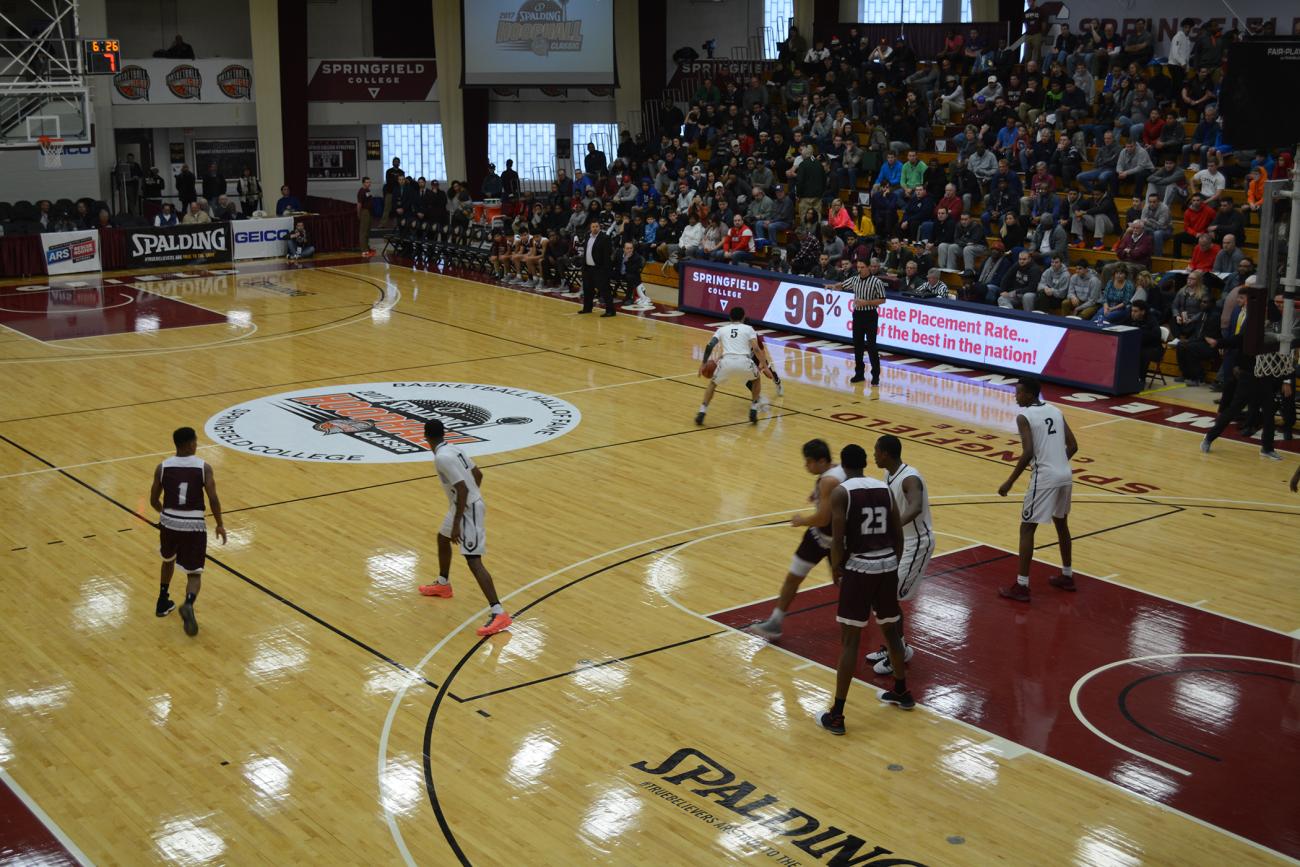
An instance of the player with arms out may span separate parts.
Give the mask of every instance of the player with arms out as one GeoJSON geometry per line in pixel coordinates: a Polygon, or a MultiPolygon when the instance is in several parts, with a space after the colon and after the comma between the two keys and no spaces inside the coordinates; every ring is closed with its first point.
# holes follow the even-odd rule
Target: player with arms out
{"type": "Polygon", "coordinates": [[[450,508],[438,532],[439,579],[433,584],[419,586],[419,593],[428,596],[451,598],[453,594],[449,579],[453,544],[458,545],[490,607],[487,623],[476,630],[478,635],[487,636],[506,630],[512,623],[512,619],[505,611],[497,595],[492,577],[482,562],[486,544],[485,505],[480,492],[483,474],[461,449],[444,442],[445,428],[441,421],[433,420],[425,423],[426,439],[433,454],[437,473],[448,499],[450,508]]]}
{"type": "Polygon", "coordinates": [[[998,489],[999,496],[1006,497],[1017,480],[1032,461],[1033,467],[1031,480],[1022,509],[1019,539],[1019,571],[1016,583],[998,591],[1003,598],[1030,603],[1029,574],[1033,556],[1036,525],[1053,522],[1057,530],[1062,564],[1061,574],[1049,578],[1049,585],[1072,592],[1077,589],[1072,576],[1072,542],[1068,522],[1072,489],[1072,474],[1069,462],[1078,450],[1077,441],[1059,409],[1040,400],[1041,384],[1035,379],[1023,376],[1017,383],[1015,394],[1017,403],[1024,411],[1016,417],[1022,444],[1022,454],[1009,477],[998,489]]]}
{"type": "Polygon", "coordinates": [[[899,624],[901,613],[898,601],[898,562],[903,549],[903,534],[899,513],[886,482],[863,476],[867,460],[864,448],[851,444],[842,449],[839,459],[847,478],[831,495],[832,523],[831,571],[840,590],[836,620],[841,624],[841,651],[837,667],[835,696],[832,708],[818,718],[820,725],[837,736],[845,733],[844,708],[857,663],[862,632],[873,612],[886,640],[895,679],[894,688],[879,695],[881,700],[910,711],[916,704],[907,687],[903,640],[899,624]]]}
{"type": "Polygon", "coordinates": [[[178,563],[187,576],[186,596],[180,610],[186,635],[195,636],[199,630],[193,607],[201,588],[201,578],[205,563],[207,538],[205,517],[206,501],[210,502],[218,536],[223,546],[227,540],[212,467],[197,457],[197,434],[192,427],[182,427],[172,433],[177,455],[163,461],[156,468],[150,494],[150,503],[160,514],[161,585],[155,613],[161,618],[176,608],[169,595],[170,583],[178,563]]]}
{"type": "Polygon", "coordinates": [[[702,375],[708,364],[715,346],[721,346],[721,356],[717,363],[695,421],[696,425],[703,425],[709,405],[718,385],[732,378],[743,377],[751,393],[749,420],[752,424],[756,424],[761,392],[760,370],[765,372],[768,366],[766,353],[760,348],[755,330],[744,322],[745,312],[743,307],[737,306],[730,311],[728,324],[719,328],[706,346],[701,370],[702,375]],[[759,363],[755,364],[755,358],[760,359],[759,363]]]}
{"type": "MultiPolygon", "coordinates": [[[[903,547],[898,566],[898,597],[900,602],[913,599],[935,549],[935,542],[927,487],[919,472],[913,467],[901,461],[902,443],[895,435],[883,435],[876,441],[874,452],[874,463],[886,472],[885,480],[895,504],[899,509],[903,535],[903,547]]],[[[893,674],[887,647],[882,645],[880,649],[866,655],[866,659],[876,673],[882,675],[893,674]]],[[[915,650],[905,642],[904,618],[901,614],[896,628],[904,642],[905,661],[910,662],[915,650]]]]}
{"type": "Polygon", "coordinates": [[[794,515],[790,521],[791,526],[807,528],[793,558],[772,614],[767,620],[754,623],[747,628],[748,632],[773,641],[781,639],[783,621],[786,611],[792,603],[802,582],[816,564],[829,555],[831,523],[831,494],[846,478],[844,470],[833,462],[828,444],[819,438],[804,443],[802,450],[806,470],[818,477],[809,499],[814,505],[814,513],[794,515]]]}

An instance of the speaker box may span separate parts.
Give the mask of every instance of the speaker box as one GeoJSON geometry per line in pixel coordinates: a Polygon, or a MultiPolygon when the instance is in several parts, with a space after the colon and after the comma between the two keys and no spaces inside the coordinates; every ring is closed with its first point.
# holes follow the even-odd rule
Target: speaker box
{"type": "Polygon", "coordinates": [[[1218,102],[1224,121],[1224,136],[1227,143],[1238,149],[1247,148],[1274,150],[1294,147],[1300,140],[1300,114],[1289,103],[1300,86],[1300,37],[1274,37],[1270,36],[1231,44],[1228,49],[1228,63],[1218,102]]]}

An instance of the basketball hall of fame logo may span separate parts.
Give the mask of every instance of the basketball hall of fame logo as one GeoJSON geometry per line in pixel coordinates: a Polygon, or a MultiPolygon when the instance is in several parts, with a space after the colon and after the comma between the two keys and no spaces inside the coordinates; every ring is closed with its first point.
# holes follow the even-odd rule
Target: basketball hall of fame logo
{"type": "Polygon", "coordinates": [[[213,441],[252,454],[297,461],[347,463],[386,463],[428,460],[430,451],[424,435],[424,423],[438,419],[446,428],[445,440],[475,455],[515,450],[546,442],[574,430],[582,418],[574,405],[550,395],[505,386],[451,382],[387,382],[327,386],[293,391],[259,398],[225,409],[209,419],[204,430],[213,441]]]}

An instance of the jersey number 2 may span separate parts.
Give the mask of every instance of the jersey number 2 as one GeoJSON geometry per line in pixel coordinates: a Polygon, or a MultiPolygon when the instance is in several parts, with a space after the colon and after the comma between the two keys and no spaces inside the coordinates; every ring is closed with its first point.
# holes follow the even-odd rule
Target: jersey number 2
{"type": "Polygon", "coordinates": [[[1050,417],[1044,419],[1047,432],[1048,435],[1053,435],[1056,433],[1055,428],[1054,419],[1050,417]]]}
{"type": "Polygon", "coordinates": [[[864,514],[865,516],[861,528],[862,535],[869,535],[884,532],[887,526],[888,510],[884,507],[873,507],[867,509],[864,514]]]}

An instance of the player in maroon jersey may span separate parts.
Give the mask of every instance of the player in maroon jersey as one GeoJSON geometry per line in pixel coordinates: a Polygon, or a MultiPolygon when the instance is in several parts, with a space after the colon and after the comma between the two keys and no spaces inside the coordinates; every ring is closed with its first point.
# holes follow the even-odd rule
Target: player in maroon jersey
{"type": "Polygon", "coordinates": [[[150,497],[151,506],[160,512],[160,554],[162,558],[160,593],[156,605],[156,616],[163,617],[176,607],[169,596],[170,583],[177,563],[187,575],[186,595],[181,610],[185,633],[191,636],[197,634],[198,627],[193,608],[200,589],[206,554],[205,494],[216,521],[216,532],[223,545],[228,541],[211,465],[196,457],[197,435],[193,428],[183,426],[172,433],[177,455],[163,461],[155,470],[150,497]]]}
{"type": "Polygon", "coordinates": [[[880,695],[882,701],[910,710],[916,703],[907,688],[905,653],[899,623],[901,612],[897,598],[898,560],[903,548],[903,534],[899,512],[886,483],[863,475],[868,459],[862,446],[851,444],[842,448],[839,461],[847,479],[831,493],[832,535],[831,560],[833,577],[840,588],[837,618],[841,625],[841,653],[837,668],[836,692],[833,707],[819,718],[820,724],[833,734],[844,735],[844,705],[856,669],[862,630],[873,612],[884,635],[895,678],[894,688],[880,695]]]}

